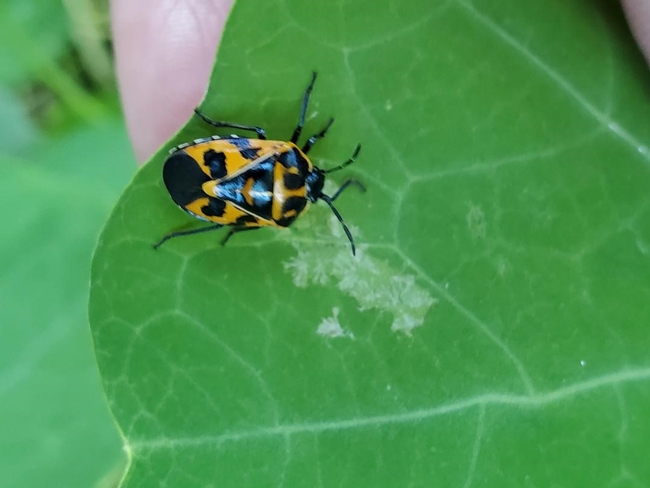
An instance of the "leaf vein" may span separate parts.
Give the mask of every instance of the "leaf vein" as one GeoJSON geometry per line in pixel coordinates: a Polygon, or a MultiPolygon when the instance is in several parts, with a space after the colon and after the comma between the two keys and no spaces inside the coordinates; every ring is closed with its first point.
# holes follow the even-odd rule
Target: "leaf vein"
{"type": "Polygon", "coordinates": [[[183,438],[159,438],[133,441],[127,445],[127,450],[133,452],[141,452],[182,448],[188,448],[206,445],[220,445],[231,442],[238,442],[253,439],[309,433],[319,433],[418,422],[445,415],[459,412],[476,407],[501,406],[537,408],[571,398],[575,396],[603,388],[628,383],[650,380],[650,366],[632,369],[627,369],[579,382],[550,391],[528,395],[518,395],[498,393],[488,393],[429,408],[397,413],[372,416],[363,418],[344,419],[310,423],[288,424],[248,430],[229,432],[222,434],[183,438]]]}
{"type": "Polygon", "coordinates": [[[504,42],[522,55],[553,81],[557,84],[559,88],[567,94],[602,126],[608,129],[626,143],[637,151],[646,162],[650,163],[650,149],[639,141],[624,128],[611,119],[609,115],[600,110],[589,101],[564,77],[523,45],[494,21],[480,11],[473,5],[465,0],[458,3],[479,22],[504,42]]]}

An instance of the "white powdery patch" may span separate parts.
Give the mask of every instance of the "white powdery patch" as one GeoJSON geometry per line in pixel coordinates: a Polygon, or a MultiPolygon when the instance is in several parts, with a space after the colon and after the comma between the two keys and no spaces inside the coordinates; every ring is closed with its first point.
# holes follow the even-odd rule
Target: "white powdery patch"
{"type": "MultiPolygon", "coordinates": [[[[414,276],[396,273],[387,262],[374,258],[367,254],[366,247],[361,244],[357,245],[357,256],[353,257],[348,246],[340,246],[341,239],[345,240],[345,236],[337,219],[332,215],[326,229],[312,221],[311,229],[315,230],[319,238],[312,243],[292,242],[297,251],[297,255],[284,264],[285,270],[291,273],[295,286],[304,287],[311,285],[335,285],[344,293],[356,299],[361,311],[375,309],[390,313],[394,317],[390,329],[410,336],[415,328],[421,326],[430,307],[437,302],[428,292],[417,284],[414,276]],[[337,245],[330,245],[333,236],[337,245]]],[[[351,227],[352,235],[359,236],[359,230],[351,227]]]]}
{"type": "Polygon", "coordinates": [[[323,318],[317,329],[317,333],[323,336],[335,338],[340,337],[346,337],[354,339],[354,335],[352,332],[344,330],[339,321],[338,316],[340,311],[338,307],[334,307],[332,311],[332,317],[323,318]]]}

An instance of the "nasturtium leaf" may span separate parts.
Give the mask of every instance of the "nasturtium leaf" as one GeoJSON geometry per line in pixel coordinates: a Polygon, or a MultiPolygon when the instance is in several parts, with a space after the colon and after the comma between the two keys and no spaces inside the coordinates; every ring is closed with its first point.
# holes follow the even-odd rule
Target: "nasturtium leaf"
{"type": "Polygon", "coordinates": [[[650,481],[650,416],[650,150],[650,77],[618,11],[605,2],[421,1],[260,2],[239,0],[231,13],[202,110],[215,119],[264,126],[271,138],[288,138],[296,122],[301,96],[313,68],[319,72],[305,133],[316,133],[332,115],[337,119],[330,133],[313,151],[315,163],[327,169],[346,159],[358,141],[364,145],[357,164],[331,176],[331,189],[352,175],[367,184],[367,194],[350,190],[336,203],[358,240],[359,254],[353,259],[341,230],[324,203],[313,207],[290,231],[264,230],[235,236],[225,248],[218,245],[223,231],[172,240],[155,252],[151,245],[169,231],[198,224],[172,204],[161,181],[161,166],[171,146],[213,133],[195,118],[140,171],[119,201],[102,234],[93,262],[90,314],[98,361],[112,411],[122,432],[131,461],[122,486],[247,486],[632,486],[650,481]]]}
{"type": "Polygon", "coordinates": [[[107,408],[91,346],[86,307],[89,284],[89,262],[98,233],[122,187],[134,171],[135,166],[123,125],[116,115],[95,126],[80,128],[63,137],[33,141],[29,160],[2,156],[0,188],[4,204],[0,210],[2,223],[0,298],[2,317],[0,332],[0,467],[3,488],[39,488],[46,487],[89,488],[121,461],[120,441],[107,408]]]}

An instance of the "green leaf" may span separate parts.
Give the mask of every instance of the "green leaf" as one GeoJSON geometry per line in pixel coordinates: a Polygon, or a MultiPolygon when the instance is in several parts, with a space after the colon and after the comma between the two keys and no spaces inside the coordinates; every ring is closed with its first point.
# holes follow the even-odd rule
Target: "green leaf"
{"type": "Polygon", "coordinates": [[[295,124],[301,96],[313,67],[319,71],[305,133],[316,133],[332,114],[337,122],[312,153],[316,165],[330,168],[347,158],[358,141],[364,145],[357,164],[331,176],[331,189],[353,175],[368,185],[365,195],[351,189],[336,203],[359,243],[356,259],[325,204],[317,204],[288,231],[267,229],[234,237],[224,249],[218,232],[172,240],[155,253],[150,246],[166,233],[194,222],[172,204],[161,181],[161,167],[170,146],[212,133],[195,118],[141,170],[121,198],[102,234],[93,263],[90,314],[99,365],[111,407],[132,458],[123,486],[351,486],[643,486],[650,480],[646,453],[650,447],[650,333],[650,150],[648,72],[626,29],[622,15],[605,2],[476,2],[372,1],[262,3],[239,0],[229,20],[203,110],[216,119],[264,126],[271,138],[287,138],[295,124]]]}
{"type": "Polygon", "coordinates": [[[2,158],[0,190],[5,202],[0,211],[3,224],[0,257],[3,273],[0,282],[0,306],[3,326],[0,331],[0,433],[0,468],[4,487],[90,487],[120,460],[120,443],[105,403],[92,351],[86,311],[91,253],[98,232],[121,188],[135,167],[122,122],[111,120],[95,127],[84,128],[59,140],[32,145],[33,162],[2,158]]]}

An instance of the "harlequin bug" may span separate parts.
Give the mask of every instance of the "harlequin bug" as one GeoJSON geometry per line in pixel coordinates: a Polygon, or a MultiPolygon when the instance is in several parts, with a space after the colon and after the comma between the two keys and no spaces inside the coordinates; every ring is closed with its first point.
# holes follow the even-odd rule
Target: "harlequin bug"
{"type": "Polygon", "coordinates": [[[257,139],[239,137],[235,135],[227,137],[214,136],[179,145],[170,151],[170,155],[163,165],[163,181],[173,201],[192,216],[214,223],[209,226],[196,229],[169,233],[154,245],[155,249],[171,238],[205,232],[229,226],[230,230],[220,243],[225,244],[235,233],[265,227],[288,227],[318,199],[325,201],[341,224],[350,242],[354,256],[355,244],[351,233],[333,203],[347,187],[354,185],[365,191],[364,186],[356,180],[348,179],[331,197],[323,193],[325,175],[343,169],[354,162],[360,151],[360,143],[350,158],[339,166],[326,170],[315,167],[307,156],[314,143],[325,136],[335,119],[330,119],[323,129],[309,138],[301,148],[296,145],[303,128],[309,100],[316,78],[313,71],[311,81],[304,94],[298,123],[289,142],[267,140],[264,128],[211,120],[197,108],[194,113],[208,124],[218,128],[230,128],[256,132],[257,139]]]}

